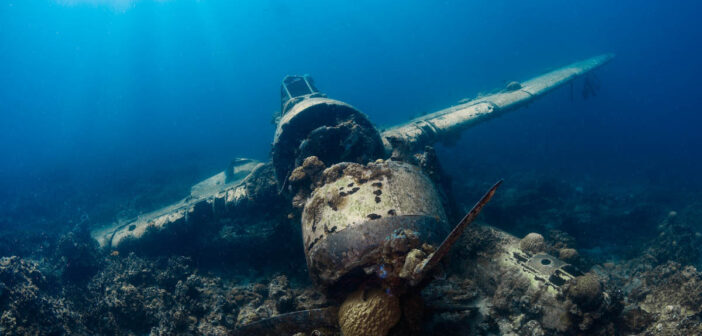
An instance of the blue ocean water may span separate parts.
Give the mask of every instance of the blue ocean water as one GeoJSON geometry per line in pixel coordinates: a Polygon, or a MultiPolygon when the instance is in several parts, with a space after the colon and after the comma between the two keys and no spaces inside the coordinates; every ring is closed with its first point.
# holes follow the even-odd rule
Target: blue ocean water
{"type": "MultiPolygon", "coordinates": [[[[303,1],[143,0],[4,0],[0,5],[0,192],[5,214],[0,216],[2,227],[56,227],[88,214],[103,222],[114,218],[125,202],[139,202],[139,198],[172,183],[182,185],[169,191],[186,191],[189,185],[222,169],[234,156],[267,160],[273,135],[272,114],[279,109],[279,82],[286,74],[311,74],[322,92],[360,108],[379,126],[387,126],[454,104],[457,100],[502,87],[511,80],[522,80],[570,62],[610,51],[617,59],[596,73],[602,87],[597,96],[586,100],[564,88],[526,108],[469,130],[455,146],[439,150],[451,172],[480,172],[488,180],[521,171],[533,171],[552,176],[640,187],[667,187],[667,194],[701,187],[702,137],[698,98],[701,74],[702,27],[698,21],[702,6],[698,1],[661,2],[657,1],[501,1],[479,2],[452,1],[354,2],[303,1]]],[[[182,194],[162,196],[159,201],[182,198],[182,194]]],[[[156,206],[146,196],[142,207],[156,206]]]]}
{"type": "MultiPolygon", "coordinates": [[[[0,335],[234,335],[287,327],[290,334],[324,325],[324,335],[335,334],[343,317],[337,306],[373,295],[373,305],[389,307],[360,318],[386,321],[391,335],[702,334],[702,115],[698,96],[702,88],[702,2],[684,0],[494,1],[146,0],[0,0],[0,335]],[[367,195],[357,186],[324,199],[307,196],[319,176],[298,174],[281,185],[268,167],[255,171],[247,199],[239,203],[188,197],[192,185],[226,169],[235,157],[270,161],[282,78],[292,74],[310,74],[321,92],[357,107],[382,129],[584,59],[607,53],[617,54],[611,63],[522,107],[466,130],[453,144],[435,144],[439,166],[428,148],[418,160],[432,180],[420,193],[431,216],[407,216],[392,209],[341,229],[334,225],[312,241],[300,232],[315,231],[318,212],[367,195]],[[437,249],[440,217],[455,222],[500,178],[504,183],[470,227],[437,249]],[[185,206],[159,230],[147,213],[186,198],[185,206]],[[586,80],[597,84],[596,96],[584,90],[586,80]],[[301,213],[313,214],[311,229],[304,226],[301,213]]],[[[395,191],[386,169],[383,182],[372,182],[375,204],[395,191]]],[[[316,140],[339,135],[326,130],[315,134],[316,140]]],[[[313,140],[304,153],[319,149],[313,140]]]]}

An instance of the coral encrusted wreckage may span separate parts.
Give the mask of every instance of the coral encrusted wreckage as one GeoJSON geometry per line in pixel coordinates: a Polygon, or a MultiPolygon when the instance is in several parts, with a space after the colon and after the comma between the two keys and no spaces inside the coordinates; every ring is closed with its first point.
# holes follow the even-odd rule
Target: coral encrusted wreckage
{"type": "Polygon", "coordinates": [[[586,193],[568,183],[537,176],[512,176],[503,195],[496,192],[505,180],[486,187],[484,176],[446,173],[433,144],[450,142],[465,129],[519,107],[607,63],[613,55],[602,55],[566,66],[523,82],[511,82],[507,88],[381,131],[363,113],[318,91],[309,76],[287,76],[281,88],[281,113],[274,138],[271,163],[237,158],[223,171],[193,186],[187,198],[160,209],[100,226],[84,221],[62,235],[17,234],[0,249],[11,254],[0,258],[0,334],[5,335],[346,335],[651,335],[693,335],[702,333],[702,275],[698,270],[702,240],[697,207],[691,206],[678,213],[667,209],[660,202],[608,194],[586,193]],[[468,191],[458,197],[455,190],[468,191]]]}

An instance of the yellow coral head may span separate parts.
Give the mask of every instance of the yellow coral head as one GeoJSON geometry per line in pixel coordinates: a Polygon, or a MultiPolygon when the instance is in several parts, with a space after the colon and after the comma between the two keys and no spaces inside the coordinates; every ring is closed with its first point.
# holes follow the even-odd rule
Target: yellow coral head
{"type": "Polygon", "coordinates": [[[387,335],[391,328],[400,320],[401,312],[399,301],[397,297],[376,288],[368,290],[360,289],[349,295],[339,309],[339,322],[343,336],[383,336],[387,335]]]}

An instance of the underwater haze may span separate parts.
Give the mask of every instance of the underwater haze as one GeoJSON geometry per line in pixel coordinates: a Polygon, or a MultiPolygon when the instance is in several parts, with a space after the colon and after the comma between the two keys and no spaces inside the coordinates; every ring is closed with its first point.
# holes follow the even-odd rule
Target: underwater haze
{"type": "MultiPolygon", "coordinates": [[[[187,197],[192,185],[224,170],[237,157],[269,162],[281,103],[280,84],[284,76],[310,74],[320,92],[358,108],[381,130],[503,88],[511,82],[525,80],[590,57],[608,53],[617,55],[611,62],[521,108],[466,130],[454,141],[434,146],[459,210],[467,210],[493,182],[504,178],[504,184],[478,220],[520,238],[533,231],[544,235],[549,246],[578,247],[580,268],[606,270],[610,281],[643,308],[646,291],[631,288],[683,270],[702,279],[696,268],[702,266],[702,116],[699,97],[702,90],[702,1],[545,1],[491,1],[149,0],[1,0],[0,15],[0,256],[31,260],[46,278],[47,297],[71,299],[75,307],[96,307],[89,298],[73,299],[70,288],[109,288],[126,270],[153,267],[172,293],[179,278],[171,274],[194,274],[207,258],[194,255],[144,256],[98,249],[86,231],[134,218],[187,197]],[[634,265],[657,259],[635,273],[634,265]],[[593,82],[598,90],[586,91],[593,82]]],[[[228,292],[230,283],[252,283],[284,274],[291,279],[294,293],[309,287],[303,251],[292,257],[273,260],[267,256],[214,276],[228,292]]],[[[164,314],[105,323],[87,317],[71,326],[79,334],[143,334],[173,331],[163,326],[164,314]]],[[[0,319],[0,334],[71,334],[46,327],[18,329],[4,317],[0,319]]],[[[0,311],[24,311],[3,298],[13,291],[0,289],[0,311]]],[[[651,322],[639,328],[622,329],[633,333],[654,330],[654,317],[630,320],[651,322]]],[[[227,331],[243,324],[243,308],[234,314],[236,323],[222,324],[227,331]]],[[[0,284],[14,285],[3,277],[6,258],[0,262],[0,284]]],[[[200,308],[202,312],[216,306],[213,299],[200,308]]],[[[189,328],[191,334],[218,334],[189,328]]]]}
{"type": "MultiPolygon", "coordinates": [[[[0,5],[0,124],[2,197],[49,207],[86,192],[89,200],[109,202],[110,193],[138,193],[140,184],[155,180],[186,179],[185,185],[218,171],[233,157],[267,158],[273,133],[272,114],[279,109],[279,81],[287,74],[312,74],[322,92],[360,108],[379,126],[391,125],[453,104],[461,99],[501,87],[508,81],[525,79],[557,66],[605,52],[618,55],[613,64],[597,73],[603,89],[593,100],[571,99],[564,90],[539,102],[534,107],[483,125],[479,139],[467,134],[451,155],[463,155],[467,164],[486,162],[504,169],[534,169],[579,176],[593,174],[612,179],[653,178],[655,183],[699,183],[701,133],[696,129],[702,119],[695,98],[702,66],[699,61],[702,32],[697,16],[702,6],[698,2],[610,1],[563,2],[525,1],[465,2],[461,1],[382,3],[367,1],[336,3],[316,1],[59,0],[45,1],[7,1],[0,5]]],[[[14,215],[2,219],[2,225],[27,225],[14,215]]],[[[87,211],[96,204],[67,203],[87,211]]],[[[35,205],[13,204],[11,210],[35,205]]]]}

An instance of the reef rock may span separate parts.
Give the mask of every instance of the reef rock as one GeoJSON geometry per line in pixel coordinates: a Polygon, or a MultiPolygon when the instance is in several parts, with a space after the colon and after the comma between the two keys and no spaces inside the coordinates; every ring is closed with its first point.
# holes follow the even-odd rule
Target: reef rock
{"type": "Polygon", "coordinates": [[[113,256],[104,269],[93,278],[88,285],[88,302],[91,307],[85,314],[86,325],[96,334],[158,334],[162,335],[181,334],[227,335],[228,330],[233,330],[239,309],[232,297],[227,295],[233,284],[216,277],[201,275],[193,268],[191,259],[183,257],[160,258],[153,260],[145,259],[132,254],[126,257],[113,256]]]}
{"type": "Polygon", "coordinates": [[[91,237],[89,232],[83,225],[79,225],[71,231],[61,237],[58,242],[55,255],[59,258],[56,264],[61,265],[61,274],[66,280],[73,281],[83,281],[94,275],[99,269],[102,259],[97,242],[91,237]]]}
{"type": "Polygon", "coordinates": [[[71,312],[62,299],[53,298],[46,293],[49,284],[45,276],[39,270],[36,263],[16,257],[2,257],[0,261],[0,310],[2,314],[0,318],[0,335],[56,335],[82,332],[77,323],[77,317],[71,312]]]}
{"type": "Polygon", "coordinates": [[[622,318],[623,327],[632,332],[641,331],[642,334],[659,335],[702,335],[702,273],[692,266],[684,266],[674,262],[668,262],[649,271],[645,271],[635,278],[631,278],[633,285],[629,295],[630,305],[622,318]]]}

